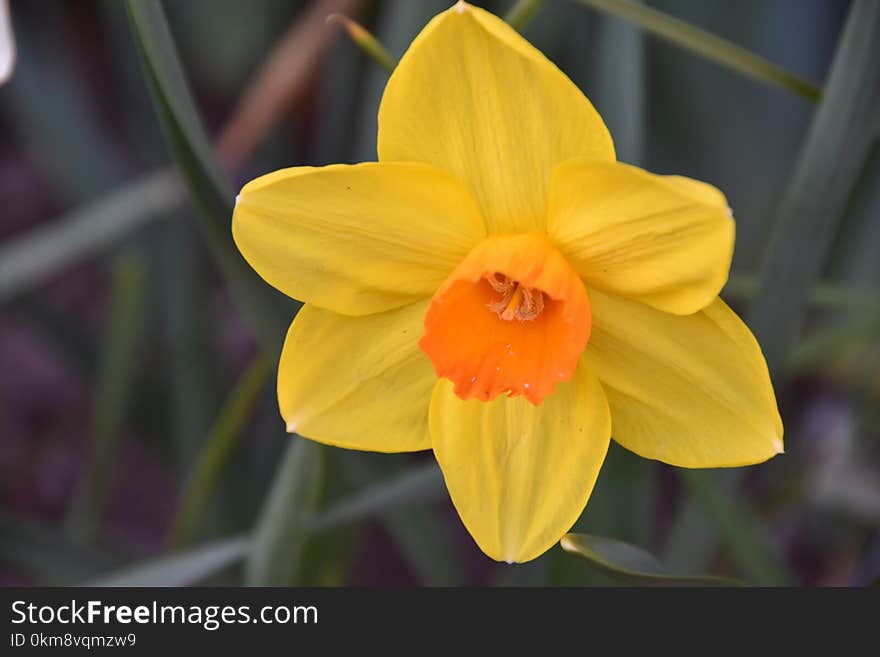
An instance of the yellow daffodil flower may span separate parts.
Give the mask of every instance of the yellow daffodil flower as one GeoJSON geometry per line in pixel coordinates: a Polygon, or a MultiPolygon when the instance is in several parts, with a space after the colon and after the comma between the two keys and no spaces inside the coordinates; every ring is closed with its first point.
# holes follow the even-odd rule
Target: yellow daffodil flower
{"type": "Polygon", "coordinates": [[[433,19],[413,42],[388,82],[378,115],[378,163],[289,168],[257,178],[241,189],[232,229],[239,250],[260,275],[279,290],[306,303],[290,327],[279,365],[278,399],[288,430],[327,444],[386,453],[433,449],[458,514],[482,550],[496,560],[526,562],[547,551],[574,523],[586,505],[612,437],[622,446],[645,457],[688,468],[736,466],[761,462],[782,451],[782,427],[764,358],[750,331],[717,295],[728,277],[735,229],[725,197],[712,186],[682,177],[655,175],[616,161],[612,140],[599,115],[577,87],[554,65],[496,16],[461,2],[433,19]]]}

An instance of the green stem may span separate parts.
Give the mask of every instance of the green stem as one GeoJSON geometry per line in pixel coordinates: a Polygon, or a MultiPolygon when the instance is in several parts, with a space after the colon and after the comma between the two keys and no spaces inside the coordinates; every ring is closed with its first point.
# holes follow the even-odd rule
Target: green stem
{"type": "Polygon", "coordinates": [[[820,88],[763,58],[726,40],[664,13],[631,0],[576,0],[582,4],[630,22],[656,36],[750,77],[794,93],[812,102],[816,102],[822,93],[820,88]]]}
{"type": "Polygon", "coordinates": [[[96,390],[92,436],[85,468],[75,494],[67,520],[67,530],[72,539],[83,544],[93,541],[100,530],[109,495],[118,467],[117,456],[121,439],[122,423],[129,400],[135,356],[141,333],[145,311],[145,279],[143,264],[133,256],[126,253],[119,258],[113,270],[113,283],[110,298],[109,322],[96,390]]]}
{"type": "Polygon", "coordinates": [[[177,50],[160,3],[155,0],[127,0],[126,5],[137,49],[143,64],[149,89],[171,153],[179,167],[184,181],[197,208],[201,232],[215,263],[226,278],[233,296],[246,312],[247,318],[267,353],[278,354],[292,312],[286,311],[282,296],[267,286],[241,257],[233,241],[230,224],[234,203],[234,195],[221,170],[208,139],[177,54],[177,50]]]}
{"type": "Polygon", "coordinates": [[[394,71],[397,65],[397,61],[383,45],[364,27],[349,17],[339,14],[332,14],[327,18],[327,22],[341,25],[352,40],[361,50],[377,64],[390,74],[394,71]]]}
{"type": "Polygon", "coordinates": [[[245,565],[245,581],[248,586],[289,586],[297,584],[300,578],[309,531],[323,490],[324,446],[309,440],[290,437],[287,451],[278,469],[269,492],[263,504],[253,532],[253,543],[245,565]]]}
{"type": "Polygon", "coordinates": [[[304,509],[314,497],[321,480],[321,446],[306,440],[293,439],[274,483],[265,514],[278,513],[281,520],[276,526],[269,517],[260,519],[254,532],[221,540],[154,561],[127,567],[102,576],[87,585],[146,586],[176,586],[193,583],[244,559],[259,562],[249,564],[250,578],[257,574],[257,581],[277,584],[288,579],[296,563],[293,548],[300,554],[303,534],[318,534],[372,518],[392,510],[402,510],[440,497],[445,491],[441,473],[435,464],[414,467],[407,471],[342,500],[314,518],[304,509]],[[267,563],[269,556],[282,564],[281,575],[267,563]],[[295,541],[290,540],[290,529],[295,541]]]}
{"type": "Polygon", "coordinates": [[[141,176],[91,202],[0,244],[0,303],[21,296],[52,276],[115,245],[134,231],[152,221],[157,221],[168,217],[167,211],[184,203],[186,196],[178,173],[170,168],[162,168],[141,176]]]}
{"type": "Polygon", "coordinates": [[[168,543],[170,548],[179,548],[188,542],[197,527],[199,519],[210,497],[211,493],[231,454],[240,433],[251,413],[260,393],[266,384],[270,371],[268,360],[262,356],[257,356],[241,377],[223,407],[198,457],[180,498],[180,502],[169,533],[168,543]]]}
{"type": "Polygon", "coordinates": [[[517,0],[505,16],[504,20],[520,33],[543,4],[543,0],[517,0]]]}

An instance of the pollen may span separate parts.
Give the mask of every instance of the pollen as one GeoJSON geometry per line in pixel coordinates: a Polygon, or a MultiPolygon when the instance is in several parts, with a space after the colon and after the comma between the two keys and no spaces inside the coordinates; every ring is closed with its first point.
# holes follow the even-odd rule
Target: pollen
{"type": "Polygon", "coordinates": [[[541,291],[526,287],[512,280],[509,277],[494,273],[486,278],[493,290],[501,294],[501,298],[486,305],[501,318],[506,321],[531,321],[538,317],[544,308],[544,297],[541,291]]]}
{"type": "Polygon", "coordinates": [[[452,380],[459,398],[490,401],[502,394],[513,396],[521,395],[534,404],[540,404],[553,390],[555,385],[570,378],[589,339],[591,320],[589,301],[584,285],[545,234],[491,235],[477,245],[434,295],[424,319],[425,332],[418,345],[434,364],[437,375],[452,380]]]}

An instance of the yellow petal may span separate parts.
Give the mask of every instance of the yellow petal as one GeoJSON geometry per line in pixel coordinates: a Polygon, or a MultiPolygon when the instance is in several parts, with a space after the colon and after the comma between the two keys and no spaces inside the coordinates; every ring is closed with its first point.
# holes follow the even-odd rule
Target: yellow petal
{"type": "Polygon", "coordinates": [[[430,408],[430,430],[434,452],[443,472],[451,498],[464,524],[479,546],[488,556],[499,561],[524,562],[539,556],[557,542],[576,521],[586,504],[607,451],[611,426],[608,408],[602,389],[593,375],[581,366],[570,381],[557,386],[556,392],[537,406],[520,397],[500,397],[491,402],[475,400],[464,401],[457,397],[450,382],[442,379],[435,389],[430,408]]]}
{"type": "Polygon", "coordinates": [[[680,193],[699,203],[721,207],[727,211],[729,217],[733,214],[728,205],[727,200],[723,193],[715,187],[707,183],[682,176],[676,175],[671,175],[657,176],[651,176],[660,179],[668,185],[672,186],[680,193]]]}
{"type": "Polygon", "coordinates": [[[388,82],[379,111],[378,153],[380,161],[403,160],[428,162],[453,173],[473,189],[491,233],[541,229],[545,226],[549,183],[554,166],[574,157],[614,160],[613,144],[603,121],[588,100],[562,72],[501,19],[465,3],[460,3],[434,18],[414,40],[388,82]]]}
{"type": "Polygon", "coordinates": [[[358,165],[334,165],[321,168],[301,167],[281,170],[261,177],[245,185],[238,198],[233,219],[233,234],[238,248],[254,269],[269,283],[291,297],[344,314],[357,315],[384,311],[430,296],[475,243],[485,235],[485,227],[469,191],[449,174],[423,164],[401,163],[366,163],[358,165]]]}
{"type": "Polygon", "coordinates": [[[547,231],[574,268],[592,287],[630,298],[674,314],[691,314],[711,303],[726,282],[734,245],[734,224],[724,196],[711,185],[676,176],[657,176],[623,163],[569,161],[554,171],[547,231]]]}
{"type": "Polygon", "coordinates": [[[641,304],[590,289],[593,312],[593,330],[581,363],[599,376],[611,409],[613,438],[624,447],[644,457],[683,467],[725,467],[759,463],[783,451],[783,430],[766,364],[756,340],[735,313],[720,298],[691,317],[670,315],[641,304]]]}
{"type": "Polygon", "coordinates": [[[430,362],[417,346],[427,305],[425,301],[386,312],[362,317],[348,317],[312,306],[303,307],[290,327],[280,361],[278,379],[278,396],[281,413],[290,431],[320,442],[347,448],[385,452],[399,452],[431,449],[428,428],[428,410],[433,388],[437,380],[430,362]]]}

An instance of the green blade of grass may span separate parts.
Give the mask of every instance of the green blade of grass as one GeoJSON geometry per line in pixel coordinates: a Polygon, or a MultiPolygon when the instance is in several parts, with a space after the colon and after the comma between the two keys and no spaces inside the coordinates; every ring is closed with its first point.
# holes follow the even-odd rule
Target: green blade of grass
{"type": "Polygon", "coordinates": [[[22,294],[56,274],[114,245],[127,235],[150,221],[166,216],[166,211],[182,203],[185,195],[177,173],[170,169],[161,169],[136,179],[94,202],[0,245],[0,303],[22,294]]]}
{"type": "Polygon", "coordinates": [[[728,578],[702,575],[696,576],[672,574],[651,554],[635,546],[618,540],[587,534],[568,534],[561,539],[560,544],[565,551],[581,558],[591,566],[609,577],[635,585],[674,586],[742,586],[743,582],[728,578]]]}
{"type": "Polygon", "coordinates": [[[222,471],[227,462],[237,439],[268,379],[270,368],[267,358],[258,356],[246,370],[236,385],[215,422],[207,440],[202,448],[182,493],[177,511],[173,519],[168,541],[171,548],[179,548],[188,541],[197,529],[199,518],[222,471]]]}
{"type": "Polygon", "coordinates": [[[218,387],[218,356],[212,308],[203,301],[211,295],[211,282],[206,274],[205,259],[195,228],[181,217],[162,226],[150,243],[148,253],[151,280],[156,301],[156,312],[163,358],[156,370],[162,378],[170,421],[169,434],[172,446],[173,470],[179,478],[187,475],[209,431],[221,399],[218,387]]]}
{"type": "Polygon", "coordinates": [[[787,354],[799,337],[804,321],[809,294],[821,274],[851,193],[868,155],[880,111],[880,5],[872,0],[856,0],[852,5],[832,63],[825,93],[815,113],[776,214],[772,238],[764,257],[758,291],[749,310],[750,325],[761,343],[772,374],[783,365],[787,354]]]}
{"type": "Polygon", "coordinates": [[[327,23],[336,23],[342,26],[352,41],[371,59],[378,65],[390,74],[394,72],[398,62],[378,39],[364,27],[349,17],[339,14],[333,14],[327,18],[327,23]]]}
{"type": "Polygon", "coordinates": [[[440,498],[445,491],[442,476],[436,464],[415,467],[339,502],[315,518],[299,501],[316,498],[315,489],[320,487],[321,465],[320,445],[297,438],[288,450],[264,512],[254,532],[249,536],[237,536],[154,561],[129,566],[101,576],[87,584],[97,586],[177,586],[195,583],[244,559],[250,559],[251,577],[277,585],[296,567],[296,557],[301,554],[302,526],[310,534],[325,532],[374,517],[390,511],[400,510],[440,498]],[[281,530],[268,521],[277,514],[290,532],[281,530]],[[311,450],[304,453],[294,452],[300,442],[311,450]],[[280,567],[271,565],[270,559],[279,559],[280,567]],[[294,541],[287,540],[292,534],[294,541]]]}
{"type": "Polygon", "coordinates": [[[664,561],[673,568],[704,569],[723,543],[739,569],[751,583],[760,586],[779,586],[790,585],[797,580],[772,542],[765,522],[745,503],[741,502],[742,495],[738,492],[743,473],[739,471],[719,472],[679,469],[677,473],[685,485],[689,494],[678,514],[671,530],[664,554],[664,561]]]}
{"type": "Polygon", "coordinates": [[[766,83],[779,87],[813,102],[817,101],[821,94],[820,88],[763,58],[726,40],[657,10],[630,0],[575,0],[580,3],[630,22],[650,33],[712,61],[766,83]]]}
{"type": "Polygon", "coordinates": [[[345,461],[345,473],[363,492],[339,503],[325,513],[325,521],[342,518],[355,511],[365,518],[370,506],[379,509],[378,519],[389,534],[404,558],[422,583],[429,586],[448,586],[461,584],[463,568],[440,513],[430,503],[446,497],[442,475],[434,462],[408,470],[382,484],[382,495],[374,495],[369,483],[380,478],[370,459],[365,459],[361,453],[352,453],[345,461]]]}
{"type": "Polygon", "coordinates": [[[646,41],[644,33],[631,24],[616,20],[611,16],[600,16],[595,27],[596,31],[589,49],[589,63],[592,70],[591,96],[597,103],[613,135],[618,159],[631,164],[642,166],[645,160],[648,85],[646,79],[647,64],[646,41]]]}
{"type": "MultiPolygon", "coordinates": [[[[875,140],[866,163],[850,198],[845,218],[829,258],[828,275],[844,283],[875,289],[880,280],[880,258],[876,257],[877,246],[880,242],[880,221],[876,220],[880,210],[880,140],[875,140]]],[[[880,296],[874,293],[875,303],[880,304],[880,296]]]]}
{"type": "Polygon", "coordinates": [[[711,522],[693,495],[688,495],[677,512],[662,549],[662,561],[672,569],[682,572],[688,572],[707,567],[717,552],[719,544],[718,532],[715,523],[711,522]]]}
{"type": "MultiPolygon", "coordinates": [[[[382,3],[374,28],[376,37],[394,57],[400,57],[406,51],[413,39],[432,17],[450,5],[436,0],[388,0],[382,3]]],[[[377,151],[376,108],[379,104],[388,79],[386,72],[370,67],[361,80],[358,102],[360,110],[355,118],[348,157],[355,161],[367,161],[375,159],[377,151]]]]}
{"type": "Polygon", "coordinates": [[[181,553],[150,561],[116,571],[87,582],[82,586],[103,587],[176,587],[194,584],[239,562],[247,553],[251,545],[251,539],[247,536],[239,536],[222,540],[181,553]]]}
{"type": "Polygon", "coordinates": [[[321,492],[323,481],[322,445],[302,438],[296,438],[291,441],[260,514],[253,535],[253,546],[248,556],[245,573],[245,584],[252,586],[288,586],[296,583],[308,534],[321,492]]]}
{"type": "MultiPolygon", "coordinates": [[[[880,333],[880,311],[860,315],[848,321],[837,324],[830,328],[817,333],[802,341],[790,353],[786,366],[794,373],[809,371],[814,368],[828,365],[835,355],[861,354],[867,355],[877,346],[880,333]]],[[[864,368],[865,361],[859,359],[860,369],[864,368]]]]}
{"type": "Polygon", "coordinates": [[[762,521],[756,517],[748,506],[736,502],[736,497],[729,493],[730,487],[720,484],[712,472],[682,469],[678,472],[696,503],[712,521],[719,536],[723,539],[733,558],[750,581],[762,586],[777,586],[790,584],[794,578],[778,551],[772,545],[767,535],[767,530],[762,521]]]}
{"type": "Polygon", "coordinates": [[[218,164],[206,135],[179,60],[178,53],[161,4],[158,0],[126,0],[126,6],[138,49],[148,76],[148,85],[160,112],[168,115],[161,117],[164,130],[179,132],[179,143],[170,144],[173,151],[186,150],[175,154],[180,156],[179,165],[186,161],[186,176],[198,179],[199,189],[194,191],[207,203],[216,203],[222,208],[230,207],[233,194],[218,164]]]}
{"type": "Polygon", "coordinates": [[[446,528],[445,518],[436,509],[425,507],[403,509],[383,514],[383,525],[417,576],[420,583],[424,586],[459,586],[463,584],[463,566],[460,562],[453,539],[446,528]]]}
{"type": "MultiPolygon", "coordinates": [[[[788,354],[801,329],[810,290],[815,286],[845,204],[867,154],[876,128],[880,94],[880,18],[880,4],[866,0],[854,1],[836,51],[824,95],[815,113],[778,212],[774,239],[770,244],[760,282],[749,312],[750,323],[761,344],[772,373],[782,373],[788,354]]],[[[672,533],[670,562],[685,559],[699,567],[716,551],[718,537],[722,538],[743,571],[758,585],[792,581],[764,536],[759,520],[744,506],[731,506],[743,473],[734,473],[720,482],[711,473],[689,472],[682,473],[693,497],[682,509],[672,533]],[[719,535],[701,535],[699,549],[693,551],[692,541],[681,540],[684,525],[699,515],[694,506],[703,511],[719,535]]]]}
{"type": "Polygon", "coordinates": [[[504,20],[520,33],[523,30],[543,4],[543,0],[517,0],[504,17],[504,20]]]}
{"type": "Polygon", "coordinates": [[[76,542],[87,543],[93,541],[99,532],[109,494],[117,468],[117,456],[121,437],[124,414],[129,401],[135,357],[145,313],[145,281],[143,264],[136,258],[127,254],[120,257],[114,268],[109,310],[109,320],[96,388],[94,415],[88,457],[67,518],[67,531],[76,542]]]}
{"type": "MultiPolygon", "coordinates": [[[[569,531],[573,533],[609,536],[633,544],[650,544],[653,538],[656,515],[655,501],[658,482],[658,468],[656,462],[641,458],[612,442],[602,466],[601,474],[591,494],[587,507],[569,531]]],[[[600,574],[583,568],[581,564],[559,551],[549,553],[548,583],[555,585],[604,585],[600,574]]]]}
{"type": "Polygon", "coordinates": [[[446,494],[442,474],[435,463],[425,465],[413,467],[402,473],[366,489],[327,508],[320,516],[316,517],[310,528],[314,533],[328,531],[356,521],[363,520],[393,510],[426,503],[440,499],[446,494]]]}
{"type": "Polygon", "coordinates": [[[190,194],[198,209],[202,234],[217,265],[226,278],[235,299],[246,312],[252,327],[269,353],[274,354],[279,351],[292,312],[285,312],[282,297],[261,280],[242,259],[233,242],[230,225],[233,207],[233,194],[222,173],[208,141],[177,54],[177,50],[160,3],[156,0],[127,0],[126,5],[132,29],[154,103],[172,155],[180,169],[190,194]]]}

